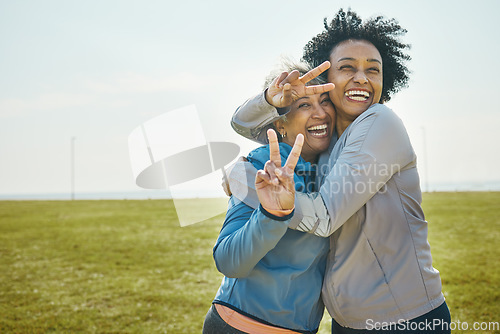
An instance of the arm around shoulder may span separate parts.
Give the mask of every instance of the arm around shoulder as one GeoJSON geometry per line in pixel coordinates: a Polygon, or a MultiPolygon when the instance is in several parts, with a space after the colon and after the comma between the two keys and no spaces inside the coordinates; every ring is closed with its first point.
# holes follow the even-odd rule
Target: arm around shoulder
{"type": "Polygon", "coordinates": [[[362,207],[386,184],[393,175],[407,168],[411,168],[415,163],[415,155],[403,124],[393,111],[382,105],[375,105],[357,118],[347,130],[337,148],[332,153],[330,160],[333,164],[328,175],[321,187],[320,193],[303,194],[296,196],[296,214],[290,223],[290,227],[299,230],[316,234],[323,237],[331,235],[362,207]]]}

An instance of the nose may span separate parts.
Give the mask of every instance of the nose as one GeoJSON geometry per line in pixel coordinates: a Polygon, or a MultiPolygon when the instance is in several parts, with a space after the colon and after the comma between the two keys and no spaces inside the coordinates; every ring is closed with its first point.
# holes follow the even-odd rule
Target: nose
{"type": "Polygon", "coordinates": [[[312,118],[319,119],[323,119],[327,117],[327,113],[323,106],[319,103],[316,103],[314,106],[314,110],[312,116],[312,118]]]}
{"type": "Polygon", "coordinates": [[[357,71],[354,76],[353,81],[360,84],[364,84],[368,83],[368,80],[366,74],[362,71],[357,71]]]}

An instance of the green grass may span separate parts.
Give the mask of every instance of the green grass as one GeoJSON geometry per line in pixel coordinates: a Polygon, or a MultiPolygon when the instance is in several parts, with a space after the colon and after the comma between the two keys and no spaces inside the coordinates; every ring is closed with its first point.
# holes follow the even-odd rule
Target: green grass
{"type": "MultiPolygon", "coordinates": [[[[185,228],[179,226],[172,201],[164,200],[151,200],[137,201],[0,201],[0,333],[200,333],[204,317],[219,285],[222,275],[216,271],[212,257],[212,248],[222,223],[223,215],[185,228]]],[[[430,239],[435,266],[441,273],[443,288],[454,319],[468,322],[499,321],[500,272],[498,266],[500,251],[497,246],[500,232],[500,193],[431,193],[424,196],[424,208],[429,221],[430,239]]],[[[329,333],[329,318],[325,316],[319,333],[329,333]]],[[[196,200],[196,206],[203,210],[204,201],[196,200]]]]}
{"type": "MultiPolygon", "coordinates": [[[[429,225],[429,240],[433,256],[433,264],[440,272],[443,285],[443,292],[451,311],[452,321],[468,322],[471,327],[474,322],[500,322],[500,251],[499,247],[500,233],[500,192],[471,192],[469,193],[435,193],[425,194],[423,205],[429,225]]],[[[481,333],[500,333],[496,331],[481,331],[481,333]]]]}

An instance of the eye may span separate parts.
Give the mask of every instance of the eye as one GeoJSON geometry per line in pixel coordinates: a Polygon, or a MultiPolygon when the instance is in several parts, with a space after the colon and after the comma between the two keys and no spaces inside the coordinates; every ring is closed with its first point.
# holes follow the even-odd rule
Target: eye
{"type": "Polygon", "coordinates": [[[321,104],[323,104],[323,105],[331,103],[331,100],[328,98],[323,98],[325,99],[321,100],[321,104]]]}
{"type": "Polygon", "coordinates": [[[310,106],[309,103],[302,103],[297,107],[301,109],[303,108],[306,108],[310,106]]]}
{"type": "Polygon", "coordinates": [[[351,65],[341,65],[339,68],[339,70],[352,70],[354,67],[351,65]]]}
{"type": "Polygon", "coordinates": [[[371,67],[373,68],[369,68],[368,71],[374,73],[380,73],[380,69],[376,67],[371,67]]]}

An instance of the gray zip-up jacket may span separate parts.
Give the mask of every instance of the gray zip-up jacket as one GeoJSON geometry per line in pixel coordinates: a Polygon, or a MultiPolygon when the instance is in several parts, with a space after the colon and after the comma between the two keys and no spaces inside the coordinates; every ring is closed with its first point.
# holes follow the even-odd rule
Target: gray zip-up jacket
{"type": "MultiPolygon", "coordinates": [[[[384,105],[375,104],[357,118],[344,132],[331,150],[320,157],[318,181],[321,186],[319,193],[296,194],[296,212],[288,227],[322,236],[330,236],[331,246],[323,288],[323,299],[331,316],[342,326],[359,329],[365,328],[376,322],[395,322],[412,319],[427,313],[444,303],[439,273],[432,265],[432,259],[427,236],[427,224],[421,206],[421,195],[415,155],[405,128],[395,113],[384,105]]],[[[268,125],[268,121],[276,118],[277,110],[268,104],[261,95],[249,100],[237,110],[232,119],[232,126],[238,133],[255,140],[262,138],[259,128],[268,125]],[[256,115],[257,122],[251,122],[256,115]]],[[[229,169],[228,177],[232,194],[251,205],[259,205],[254,188],[255,169],[241,162],[229,169]]]]}

